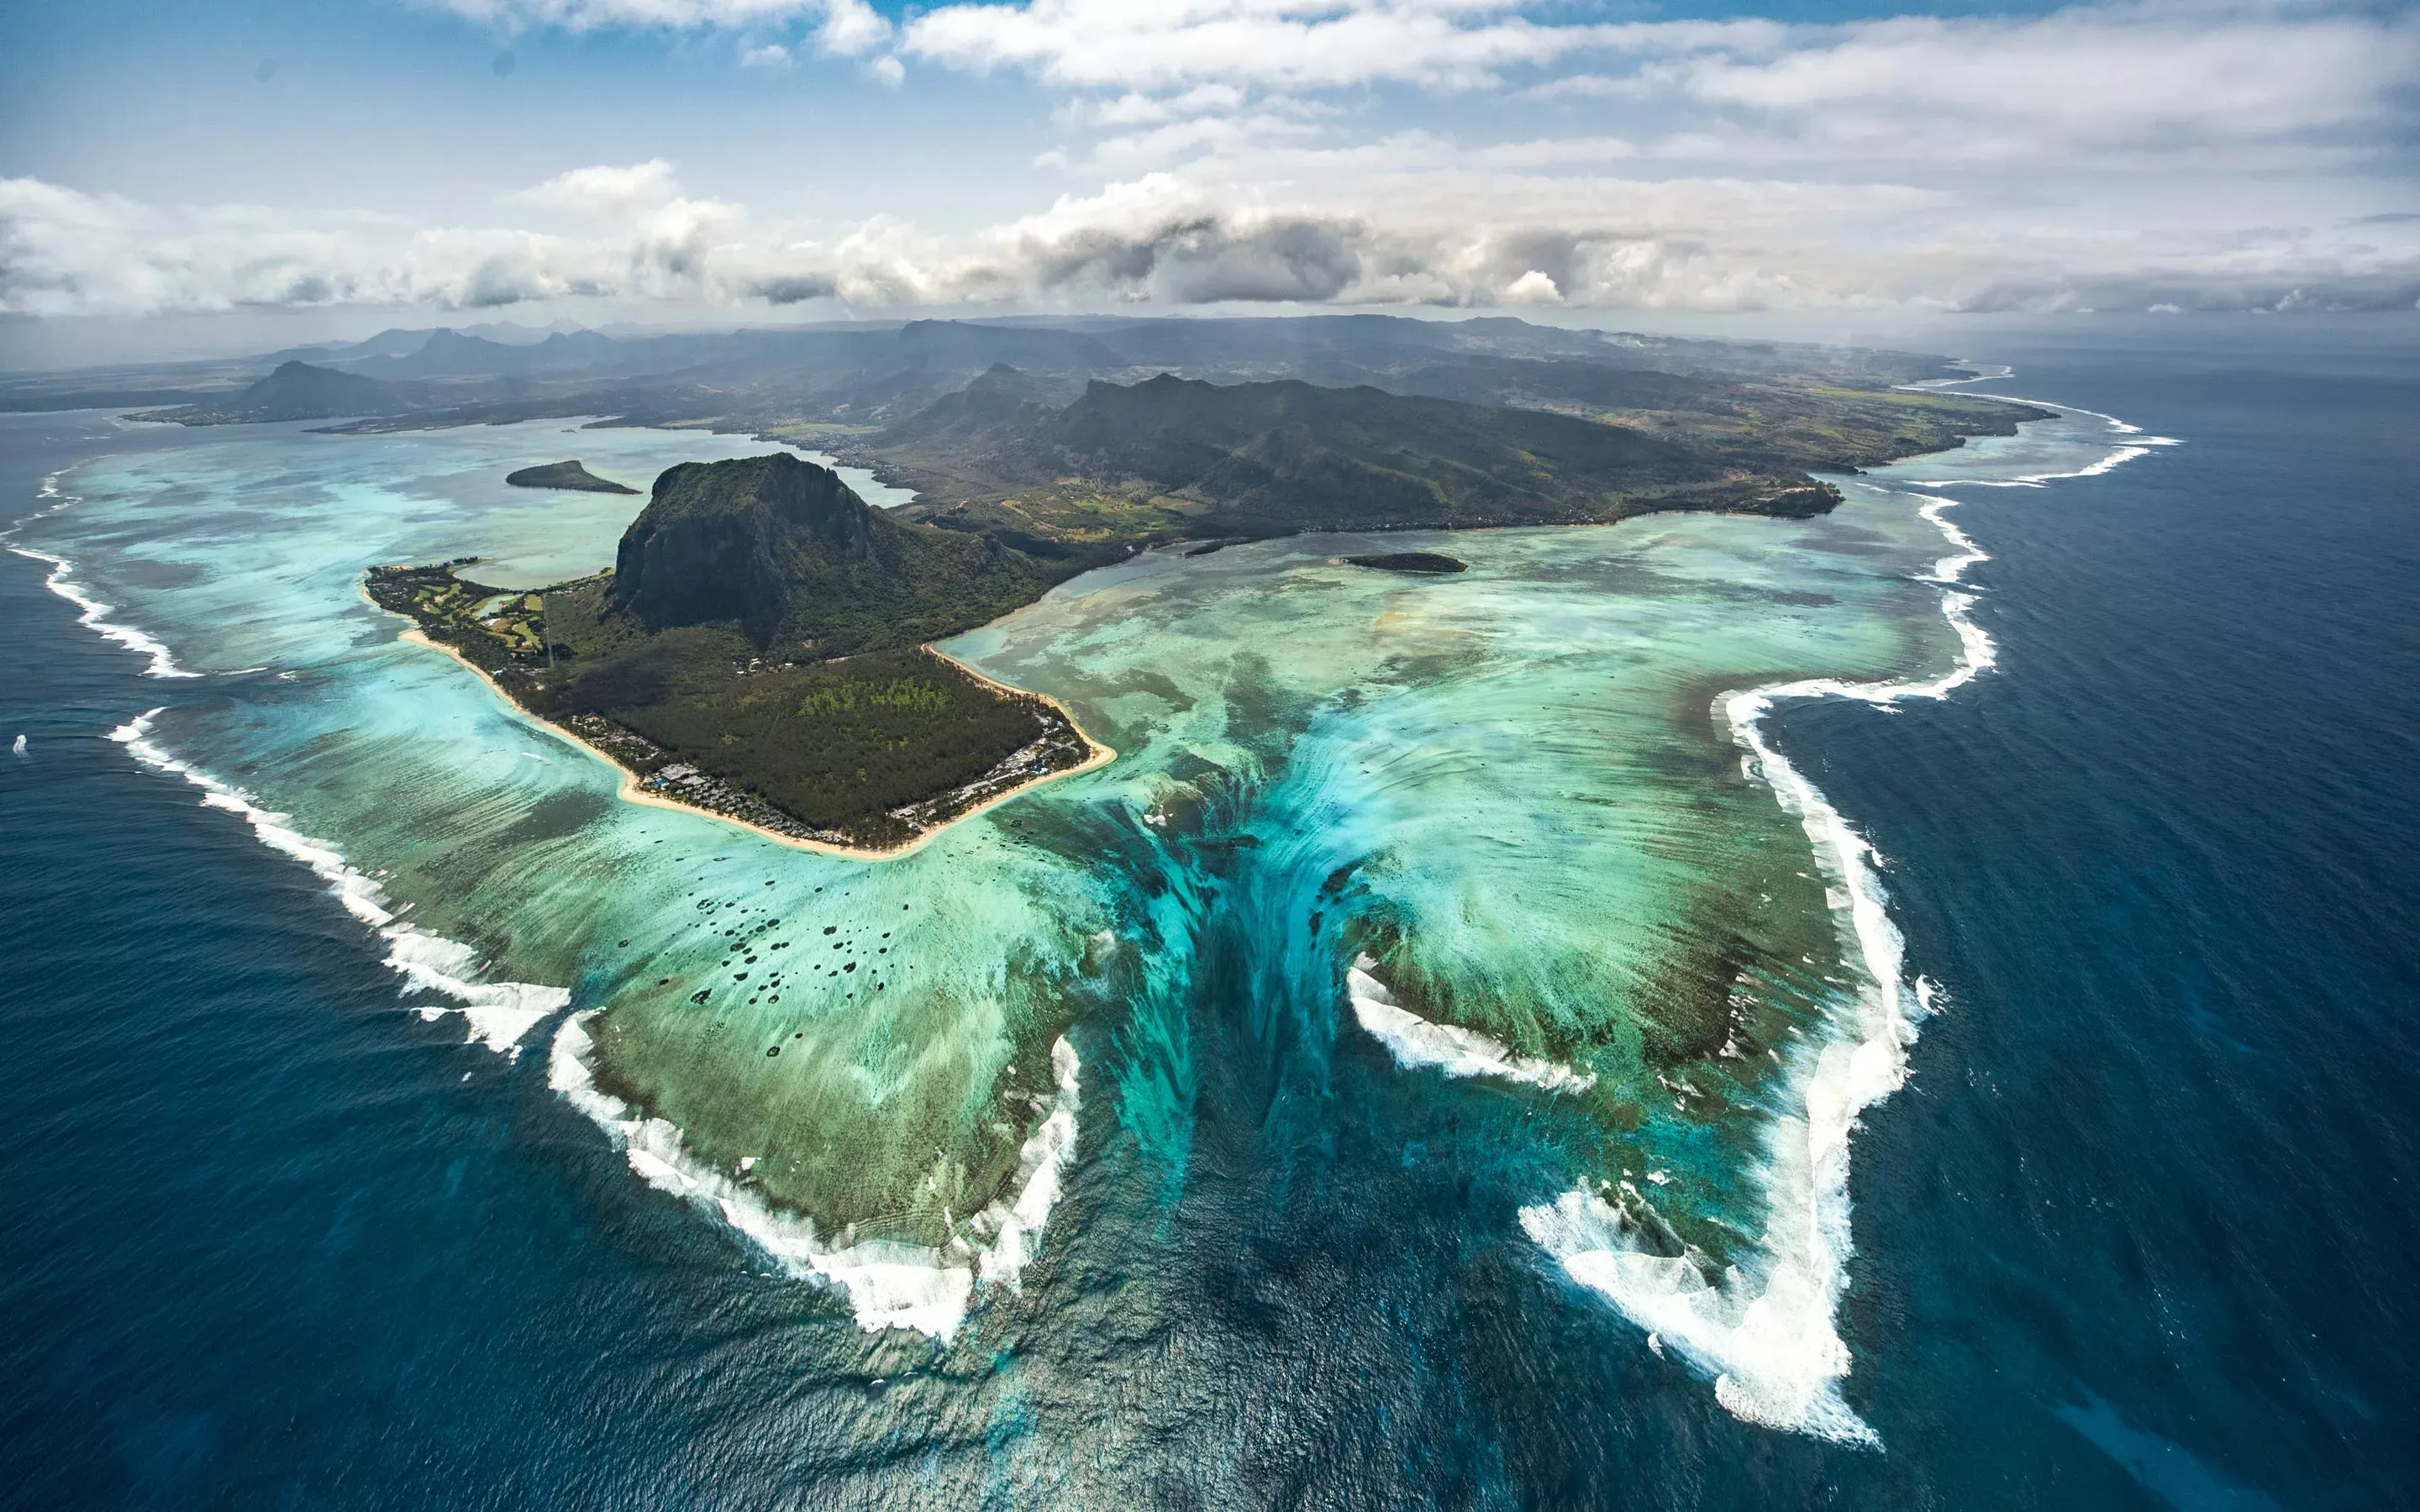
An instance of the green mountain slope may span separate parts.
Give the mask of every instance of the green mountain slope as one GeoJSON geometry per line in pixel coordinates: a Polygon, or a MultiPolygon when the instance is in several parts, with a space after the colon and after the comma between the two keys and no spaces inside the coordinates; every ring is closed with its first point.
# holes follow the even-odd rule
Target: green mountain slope
{"type": "Polygon", "coordinates": [[[1023,605],[1086,563],[1038,560],[994,538],[901,521],[863,504],[833,473],[784,453],[757,458],[675,467],[658,479],[649,503],[622,537],[611,587],[602,595],[603,623],[653,633],[675,626],[725,623],[742,631],[765,660],[817,659],[920,643],[970,628],[1023,605]]]}
{"type": "Polygon", "coordinates": [[[936,502],[923,512],[940,525],[990,532],[1037,556],[1074,542],[1286,534],[1301,531],[1476,527],[1608,521],[1652,508],[1716,508],[1800,516],[1831,507],[1833,491],[1791,471],[1749,467],[1638,429],[1542,409],[1504,408],[1362,387],[1335,390],[1295,380],[1221,385],[1164,375],[1131,386],[1094,381],[1063,409],[1050,406],[1047,385],[998,367],[861,449],[936,502]]]}

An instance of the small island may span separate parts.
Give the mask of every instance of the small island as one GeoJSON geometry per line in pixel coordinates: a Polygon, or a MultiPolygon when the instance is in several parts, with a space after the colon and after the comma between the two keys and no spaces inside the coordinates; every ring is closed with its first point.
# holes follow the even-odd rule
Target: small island
{"type": "Polygon", "coordinates": [[[556,489],[631,495],[637,495],[641,490],[596,475],[585,469],[582,461],[572,459],[521,469],[507,474],[504,481],[509,486],[531,488],[556,489]]]}
{"type": "Polygon", "coordinates": [[[1392,572],[1427,575],[1444,575],[1458,574],[1467,570],[1467,563],[1443,554],[1424,552],[1393,553],[1347,556],[1344,560],[1353,565],[1392,572]]]}

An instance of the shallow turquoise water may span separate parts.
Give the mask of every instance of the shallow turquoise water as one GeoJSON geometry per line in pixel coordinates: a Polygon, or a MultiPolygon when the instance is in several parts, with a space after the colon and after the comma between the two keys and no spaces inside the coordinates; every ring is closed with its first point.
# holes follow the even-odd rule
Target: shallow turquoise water
{"type": "MultiPolygon", "coordinates": [[[[1155,980],[1184,999],[1145,1016],[1139,990],[1078,1019],[1078,1141],[1034,1263],[978,1289],[952,1340],[858,1327],[849,1301],[698,1204],[666,1196],[550,1083],[549,1019],[513,1060],[413,1012],[378,935],[244,821],[107,736],[153,704],[255,695],[242,681],[162,682],[42,584],[49,567],[0,550],[0,1001],[11,1134],[0,1185],[0,1483],[27,1506],[1038,1506],[2156,1508],[2404,1506],[2420,1473],[2409,1367],[2420,1333],[2407,1272],[2420,1189],[2412,866],[2420,819],[2409,689],[2420,686],[2412,334],[2373,318],[2138,320],[2063,318],[2031,346],[1961,320],[2023,371],[1998,390],[2095,406],[2190,443],[2042,490],[1958,486],[1955,519],[1990,550],[1972,619],[2000,640],[1998,669],[1940,702],[1791,701],[1761,727],[1878,845],[1908,969],[1940,982],[1901,1086],[1854,1134],[1849,1285],[1833,1310],[1852,1371],[1838,1387],[1883,1448],[1742,1421],[1669,1333],[1630,1317],[1532,1239],[1522,1216],[1570,1191],[1597,1124],[1532,1083],[1404,1070],[1342,998],[1323,949],[1298,992],[1258,967],[1281,945],[1243,847],[1229,846],[1190,952],[1155,980]]],[[[225,436],[121,430],[87,414],[0,417],[0,518],[41,509],[40,480],[74,460],[225,436]]],[[[2053,471],[1978,448],[1885,476],[2053,471]]],[[[575,1012],[619,998],[611,973],[567,977],[575,1012]]],[[[557,931],[533,917],[513,950],[557,931]]]]}
{"type": "MultiPolygon", "coordinates": [[[[1854,886],[1743,758],[1720,695],[1819,678],[1871,685],[1941,676],[1962,654],[1929,574],[1947,548],[1920,496],[1854,479],[1844,507],[1816,522],[1671,515],[1599,529],[1383,538],[1386,548],[1450,550],[1472,569],[1450,579],[1402,578],[1341,563],[1370,539],[1302,537],[1192,558],[1159,552],[1084,579],[946,649],[1001,680],[1060,697],[1120,758],[963,823],[908,858],[868,864],[784,847],[706,817],[619,803],[615,772],[526,720],[358,595],[366,565],[480,554],[489,581],[535,584],[602,566],[635,500],[503,488],[507,468],[564,454],[634,482],[673,462],[761,451],[733,438],[539,425],[364,438],[249,433],[88,464],[58,484],[74,500],[19,537],[163,644],[180,670],[133,748],[229,785],[217,798],[297,855],[324,841],[323,870],[385,933],[408,989],[502,1052],[552,1039],[555,1085],[628,1145],[637,1172],[737,1227],[784,1265],[840,1283],[861,1325],[954,1336],[970,1302],[1020,1282],[1021,1262],[1078,1220],[1052,1213],[1063,1180],[1141,1214],[1181,1214],[1207,1160],[1263,1162],[1304,1135],[1295,1114],[1269,1121],[1256,1154],[1203,1134],[1205,1086],[1239,1074],[1204,1059],[1248,1046],[1270,1107],[1333,1103],[1341,1055],[1392,1054],[1410,1095],[1481,1099],[1516,1132],[1535,1213],[1502,1232],[1528,1232],[1767,1421],[1854,1436],[1834,1388],[1845,1363],[1830,1323],[1846,1210],[1789,1151],[1824,1047],[1873,1042],[1874,953],[1845,924],[1854,886]],[[1412,1017],[1409,1032],[1345,992],[1354,962],[1412,1017]],[[1654,1262],[1622,1282],[1586,1271],[1608,1253],[1654,1262]],[[1241,1005],[1244,1035],[1206,1027],[1214,1005],[1241,1005]],[[1481,1036],[1423,1058],[1442,1023],[1481,1036]],[[1709,1282],[1702,1316],[1666,1313],[1709,1282]]],[[[2053,421],[1955,460],[1969,477],[2079,469],[2109,455],[2104,423],[2053,421]]]]}

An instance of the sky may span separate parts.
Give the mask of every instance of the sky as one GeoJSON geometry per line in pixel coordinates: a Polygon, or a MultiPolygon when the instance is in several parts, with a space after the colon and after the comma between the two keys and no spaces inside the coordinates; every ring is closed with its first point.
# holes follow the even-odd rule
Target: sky
{"type": "Polygon", "coordinates": [[[1916,11],[1881,0],[1607,4],[1588,0],[988,0],[917,6],[831,0],[0,0],[0,322],[17,332],[252,332],[506,320],[678,325],[1016,312],[1368,309],[1508,312],[1567,319],[1641,312],[2413,310],[2420,294],[2420,12],[2411,5],[2163,0],[2056,7],[1965,0],[1916,11]]]}

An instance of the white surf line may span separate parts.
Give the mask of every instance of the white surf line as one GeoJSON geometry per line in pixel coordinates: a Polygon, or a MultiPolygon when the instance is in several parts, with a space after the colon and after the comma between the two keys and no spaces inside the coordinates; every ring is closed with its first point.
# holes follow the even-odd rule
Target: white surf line
{"type": "Polygon", "coordinates": [[[1957,548],[1924,579],[1943,585],[1942,612],[1960,637],[1961,654],[1950,672],[1930,682],[1856,684],[1834,679],[1807,679],[1724,695],[1714,709],[1743,751],[1743,772],[1771,788],[1783,810],[1801,820],[1826,882],[1827,902],[1851,942],[1866,979],[1849,1013],[1832,1016],[1821,1039],[1799,1049],[1785,1069],[1784,1095],[1798,1104],[1769,1130],[1763,1179],[1770,1211],[1753,1270],[1736,1264],[1711,1283],[1695,1257],[1657,1257],[1637,1247],[1625,1214],[1583,1186],[1520,1213],[1523,1227],[1577,1283],[1606,1297],[1623,1315],[1714,1380],[1716,1400],[1742,1420],[1875,1448],[1881,1441],[1839,1395],[1853,1362],[1835,1322],[1852,1247],[1848,1183],[1849,1142],[1859,1114],[1902,1086],[1918,1025],[1937,1000],[1931,982],[1905,979],[1904,940],[1889,918],[1877,852],[1765,737],[1764,718],[1780,700],[1845,696],[1885,708],[1910,699],[1943,699],[1997,663],[1997,645],[1968,615],[1974,595],[1956,589],[1967,569],[1990,557],[1946,517],[1954,500],[1919,495],[1923,516],[1957,548]]]}
{"type": "Polygon", "coordinates": [[[109,640],[149,658],[143,675],[163,678],[196,678],[204,675],[178,668],[167,645],[138,627],[114,622],[107,618],[115,607],[96,599],[71,580],[73,564],[66,558],[30,548],[12,545],[8,549],[20,556],[50,564],[51,570],[45,580],[46,587],[79,609],[79,622],[109,640]]]}
{"type": "Polygon", "coordinates": [[[139,763],[181,776],[203,791],[202,805],[243,817],[263,844],[304,864],[326,882],[347,911],[377,933],[390,949],[383,963],[405,979],[405,992],[431,992],[454,999],[454,1006],[423,1002],[413,1005],[424,1019],[434,1023],[449,1011],[460,1011],[468,1025],[466,1042],[479,1042],[517,1059],[520,1041],[541,1021],[569,1005],[570,994],[566,989],[540,984],[477,980],[477,954],[468,946],[400,921],[379,884],[349,865],[335,846],[295,830],[287,815],[263,810],[245,792],[165,751],[149,739],[157,707],[110,733],[139,763]]]}
{"type": "MultiPolygon", "coordinates": [[[[69,559],[39,549],[11,545],[11,552],[51,566],[44,586],[79,609],[79,622],[106,638],[149,658],[144,675],[166,678],[193,678],[204,675],[178,669],[167,645],[140,628],[109,621],[115,607],[101,602],[72,582],[73,565],[69,559]]],[[[36,496],[55,501],[28,515],[0,533],[0,540],[13,537],[28,523],[58,513],[81,500],[81,496],[63,491],[59,486],[67,469],[45,475],[36,496]]]]}
{"type": "Polygon", "coordinates": [[[1360,1026],[1383,1044],[1398,1066],[1404,1070],[1435,1069],[1449,1079],[1487,1076],[1531,1085],[1552,1091],[1582,1091],[1594,1085],[1597,1077],[1551,1061],[1519,1056],[1504,1045],[1469,1028],[1425,1020],[1395,1004],[1391,991],[1369,972],[1375,963],[1367,954],[1359,956],[1346,973],[1347,990],[1360,1026]]]}
{"type": "Polygon", "coordinates": [[[947,1342],[963,1323],[977,1286],[1005,1285],[1019,1291],[1023,1267],[1039,1255],[1041,1238],[1076,1146],[1079,1061],[1063,1036],[1051,1049],[1057,1089],[1048,1112],[1025,1140],[1008,1192],[968,1220],[951,1222],[952,1240],[942,1248],[841,1235],[836,1242],[818,1238],[813,1220],[775,1210],[755,1191],[690,1155],[676,1124],[643,1114],[596,1087],[593,1070],[594,1043],[587,1026],[598,1010],[572,1015],[555,1034],[550,1059],[550,1086],[605,1131],[645,1183],[693,1203],[728,1224],[789,1274],[821,1281],[846,1292],[857,1326],[868,1333],[905,1328],[947,1342]]]}
{"type": "MultiPolygon", "coordinates": [[[[2145,435],[2141,427],[2109,414],[2055,401],[1991,393],[1972,393],[1968,396],[2000,400],[2099,419],[2118,434],[2133,439],[2118,446],[2100,460],[2076,471],[2022,475],[2014,478],[1992,480],[1966,479],[1915,480],[1916,486],[2040,487],[2051,482],[2102,475],[2158,448],[2184,444],[2180,439],[2145,435]]],[[[1962,380],[1931,380],[1897,386],[1903,390],[1931,390],[1959,384],[1995,381],[2013,376],[2013,369],[2000,366],[1996,372],[1962,380]]]]}

